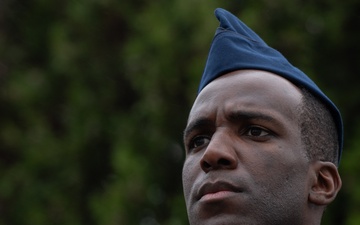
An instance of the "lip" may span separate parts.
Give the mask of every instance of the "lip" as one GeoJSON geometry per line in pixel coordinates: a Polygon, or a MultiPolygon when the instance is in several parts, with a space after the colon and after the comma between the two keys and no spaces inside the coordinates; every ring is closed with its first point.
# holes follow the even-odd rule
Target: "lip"
{"type": "Polygon", "coordinates": [[[222,181],[211,183],[206,183],[201,186],[198,192],[197,196],[197,200],[204,200],[219,199],[227,197],[234,194],[234,193],[238,193],[242,192],[242,189],[230,183],[222,181]]]}

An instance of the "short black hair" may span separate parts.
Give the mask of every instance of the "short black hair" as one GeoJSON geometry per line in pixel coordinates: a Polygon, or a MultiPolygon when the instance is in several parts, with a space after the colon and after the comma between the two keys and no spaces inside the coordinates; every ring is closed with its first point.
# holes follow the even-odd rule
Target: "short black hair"
{"type": "Polygon", "coordinates": [[[338,135],[335,123],[333,118],[328,108],[305,88],[300,88],[303,95],[302,99],[302,103],[300,105],[300,121],[301,136],[302,142],[306,149],[306,153],[309,160],[316,160],[333,162],[334,164],[338,166],[338,152],[339,146],[338,139],[338,135]]]}

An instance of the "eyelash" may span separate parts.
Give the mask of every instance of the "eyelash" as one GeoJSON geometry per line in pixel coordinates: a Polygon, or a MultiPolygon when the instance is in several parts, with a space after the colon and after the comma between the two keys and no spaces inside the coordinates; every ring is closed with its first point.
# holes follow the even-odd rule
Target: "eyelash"
{"type": "Polygon", "coordinates": [[[257,137],[259,138],[264,137],[270,135],[271,135],[271,131],[260,126],[256,126],[252,125],[254,126],[250,126],[245,129],[244,134],[245,134],[252,137],[257,137]],[[249,132],[253,131],[254,129],[258,129],[261,133],[265,132],[267,134],[263,135],[256,136],[254,135],[249,135],[249,132]]]}
{"type": "Polygon", "coordinates": [[[188,149],[191,150],[198,148],[205,145],[206,144],[208,143],[202,144],[198,146],[194,146],[196,141],[201,139],[204,140],[206,138],[208,138],[208,142],[210,142],[211,138],[211,136],[203,135],[200,135],[196,136],[192,139],[191,140],[188,146],[188,149]]]}
{"type": "MultiPolygon", "coordinates": [[[[244,135],[257,141],[265,141],[270,136],[274,134],[269,130],[262,127],[260,126],[252,125],[247,127],[239,133],[242,135],[244,135]],[[254,129],[258,129],[259,130],[261,135],[257,136],[254,135],[249,132],[254,131],[254,129]]],[[[207,135],[198,135],[191,139],[191,140],[188,146],[188,148],[190,151],[203,146],[207,144],[211,141],[211,136],[207,135]],[[195,146],[197,140],[204,140],[206,137],[208,140],[208,142],[201,144],[197,146],[195,146]]]]}

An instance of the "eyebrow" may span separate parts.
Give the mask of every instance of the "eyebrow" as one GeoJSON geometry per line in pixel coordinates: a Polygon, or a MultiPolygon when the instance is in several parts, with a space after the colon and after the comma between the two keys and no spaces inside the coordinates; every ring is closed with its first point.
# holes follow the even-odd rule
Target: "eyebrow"
{"type": "Polygon", "coordinates": [[[213,126],[214,124],[214,122],[209,119],[205,118],[199,118],[188,124],[183,133],[184,133],[183,136],[184,139],[190,135],[190,133],[194,131],[194,130],[198,130],[203,128],[213,126]]]}
{"type": "Polygon", "coordinates": [[[234,111],[230,112],[227,116],[227,119],[232,122],[237,122],[245,120],[252,120],[250,119],[257,120],[261,120],[274,123],[278,123],[278,121],[273,117],[266,114],[260,112],[248,111],[238,110],[240,111],[234,111]]]}
{"type": "MultiPolygon", "coordinates": [[[[274,125],[282,126],[280,122],[276,119],[273,117],[261,112],[247,111],[241,110],[237,110],[229,113],[226,117],[230,122],[236,122],[252,120],[260,120],[270,122],[276,124],[274,125]]],[[[184,135],[183,136],[184,140],[189,136],[192,131],[202,129],[206,127],[214,126],[214,122],[211,120],[204,117],[202,118],[196,119],[188,125],[187,126],[184,131],[184,135]]]]}

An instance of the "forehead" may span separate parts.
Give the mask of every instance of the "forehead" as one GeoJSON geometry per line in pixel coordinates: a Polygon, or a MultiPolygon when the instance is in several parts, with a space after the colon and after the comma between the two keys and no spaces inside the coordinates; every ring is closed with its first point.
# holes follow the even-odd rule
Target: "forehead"
{"type": "Polygon", "coordinates": [[[302,95],[299,89],[289,81],[279,76],[269,72],[254,70],[238,70],[222,76],[209,83],[199,94],[195,101],[189,116],[189,121],[198,117],[207,117],[211,115],[225,112],[229,112],[232,110],[244,110],[261,111],[265,113],[279,113],[291,120],[292,119],[296,118],[296,111],[301,101],[302,95]]]}

